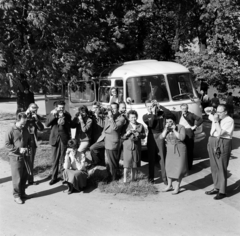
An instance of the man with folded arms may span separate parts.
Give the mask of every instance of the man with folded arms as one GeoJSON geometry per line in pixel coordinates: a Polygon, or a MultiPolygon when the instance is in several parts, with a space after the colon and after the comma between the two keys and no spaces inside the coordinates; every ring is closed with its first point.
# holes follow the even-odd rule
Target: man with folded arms
{"type": "Polygon", "coordinates": [[[220,104],[217,108],[216,114],[212,114],[213,108],[205,108],[205,112],[209,115],[209,119],[212,123],[208,145],[208,150],[212,175],[214,186],[212,190],[204,192],[208,195],[212,195],[217,194],[214,198],[215,200],[219,200],[226,197],[227,175],[227,168],[229,161],[231,153],[232,141],[232,137],[234,129],[234,121],[228,114],[225,104],[220,104]]]}
{"type": "Polygon", "coordinates": [[[30,197],[25,193],[26,186],[26,182],[28,178],[29,164],[28,165],[29,154],[29,150],[31,143],[31,138],[29,133],[25,126],[27,119],[27,115],[22,112],[18,113],[16,118],[16,122],[9,130],[6,134],[5,143],[6,148],[10,151],[9,156],[10,154],[10,163],[12,176],[13,190],[14,201],[19,204],[24,204],[22,199],[26,199],[30,197]]]}

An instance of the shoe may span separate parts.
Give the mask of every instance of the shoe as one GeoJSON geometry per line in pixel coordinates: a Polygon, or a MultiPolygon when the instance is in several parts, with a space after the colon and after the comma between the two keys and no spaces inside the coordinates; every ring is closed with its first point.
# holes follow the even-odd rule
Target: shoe
{"type": "Polygon", "coordinates": [[[68,192],[66,193],[71,194],[73,193],[73,185],[69,183],[68,184],[68,192]]]}
{"type": "Polygon", "coordinates": [[[27,195],[28,194],[25,194],[21,195],[21,198],[24,199],[31,199],[31,196],[27,195]]]}
{"type": "Polygon", "coordinates": [[[19,204],[23,204],[23,202],[21,198],[20,197],[16,197],[15,199],[14,197],[14,201],[19,204]]]}
{"type": "Polygon", "coordinates": [[[226,194],[219,193],[213,198],[216,200],[220,200],[226,197],[226,194]]]}
{"type": "Polygon", "coordinates": [[[206,191],[205,194],[208,195],[212,195],[220,193],[219,192],[219,190],[217,189],[213,189],[209,191],[206,191]]]}
{"type": "Polygon", "coordinates": [[[49,185],[52,185],[58,182],[58,179],[52,179],[49,183],[49,185]]]}
{"type": "Polygon", "coordinates": [[[38,185],[38,182],[29,182],[28,185],[38,185]]]}
{"type": "Polygon", "coordinates": [[[175,189],[172,193],[172,195],[177,195],[178,194],[180,189],[175,189]]]}

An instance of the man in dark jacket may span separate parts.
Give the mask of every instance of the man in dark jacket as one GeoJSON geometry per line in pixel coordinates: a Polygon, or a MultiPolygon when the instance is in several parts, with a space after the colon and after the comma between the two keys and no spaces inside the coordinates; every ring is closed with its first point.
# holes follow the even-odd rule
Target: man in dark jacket
{"type": "Polygon", "coordinates": [[[62,167],[67,147],[68,140],[70,139],[71,125],[71,115],[67,112],[65,110],[65,102],[63,101],[59,101],[57,105],[57,108],[52,111],[48,116],[46,122],[46,127],[51,127],[51,131],[49,141],[50,145],[52,145],[52,158],[53,162],[52,173],[52,178],[49,184],[52,185],[59,181],[58,177],[59,163],[61,168],[62,167]]]}
{"type": "Polygon", "coordinates": [[[163,112],[161,112],[157,107],[155,103],[155,105],[149,100],[148,99],[145,103],[148,113],[143,116],[143,120],[145,124],[146,124],[148,128],[147,145],[148,150],[149,170],[149,174],[148,178],[150,182],[154,182],[154,172],[155,162],[158,155],[159,163],[161,168],[161,172],[162,180],[166,186],[167,184],[167,178],[165,169],[166,147],[164,139],[159,138],[164,128],[164,121],[163,112]]]}
{"type": "Polygon", "coordinates": [[[29,162],[31,173],[28,178],[28,184],[31,185],[36,185],[37,183],[38,182],[34,182],[34,178],[33,173],[34,163],[37,147],[37,131],[43,131],[44,129],[44,127],[40,120],[40,116],[38,114],[37,116],[38,105],[34,103],[30,103],[29,107],[26,112],[27,118],[26,128],[27,128],[30,134],[31,138],[30,158],[29,162]]]}
{"type": "Polygon", "coordinates": [[[192,113],[188,111],[188,104],[185,104],[185,103],[180,106],[181,107],[181,111],[171,111],[164,107],[160,105],[160,108],[165,112],[172,112],[176,117],[176,123],[179,124],[183,125],[185,127],[186,135],[185,142],[187,149],[188,162],[188,166],[189,170],[191,170],[193,163],[193,159],[194,153],[193,155],[194,147],[194,132],[198,126],[199,126],[203,123],[203,119],[192,113]]]}
{"type": "Polygon", "coordinates": [[[5,143],[6,148],[10,151],[10,161],[12,177],[14,201],[19,204],[23,203],[22,199],[30,198],[25,193],[26,186],[26,182],[28,177],[28,165],[29,151],[31,140],[30,134],[29,134],[28,130],[24,127],[27,121],[27,117],[25,113],[19,113],[16,118],[16,122],[9,130],[6,134],[5,143]]]}

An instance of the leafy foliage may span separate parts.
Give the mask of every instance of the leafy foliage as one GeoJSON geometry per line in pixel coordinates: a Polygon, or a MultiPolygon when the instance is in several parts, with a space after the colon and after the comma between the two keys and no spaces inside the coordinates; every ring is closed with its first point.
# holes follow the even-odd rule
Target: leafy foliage
{"type": "Polygon", "coordinates": [[[238,0],[181,0],[177,1],[173,0],[133,0],[129,1],[109,0],[98,0],[94,1],[84,0],[62,0],[58,1],[46,0],[42,1],[34,0],[0,0],[0,69],[2,74],[11,73],[16,77],[21,73],[25,74],[34,89],[42,88],[46,93],[52,87],[60,87],[63,81],[68,82],[72,76],[88,80],[91,76],[95,76],[106,67],[125,61],[150,58],[161,60],[175,60],[176,52],[178,60],[188,66],[191,58],[196,61],[204,59],[210,60],[211,68],[214,72],[210,73],[206,66],[202,67],[199,75],[196,67],[194,70],[198,78],[211,78],[210,83],[215,84],[214,80],[223,79],[236,87],[236,78],[240,75],[237,68],[231,76],[229,70],[240,61],[239,54],[240,4],[238,0]],[[181,48],[185,49],[196,36],[199,40],[201,50],[206,49],[207,53],[200,55],[189,52],[178,52],[181,48]],[[222,70],[217,67],[224,65],[222,70]]]}

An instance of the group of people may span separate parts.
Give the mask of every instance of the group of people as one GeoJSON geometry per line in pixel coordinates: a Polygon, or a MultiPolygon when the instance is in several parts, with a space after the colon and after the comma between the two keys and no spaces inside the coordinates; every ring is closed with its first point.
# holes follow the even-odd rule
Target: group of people
{"type": "MultiPolygon", "coordinates": [[[[141,142],[147,135],[147,145],[149,165],[148,180],[154,184],[154,172],[155,162],[159,161],[161,172],[161,178],[165,185],[164,191],[172,191],[172,194],[179,194],[182,177],[187,175],[193,164],[194,132],[203,122],[202,118],[188,111],[188,104],[182,103],[180,111],[171,111],[154,101],[147,100],[145,104],[148,112],[141,118],[149,130],[146,134],[144,125],[138,122],[138,112],[132,109],[126,113],[126,104],[122,102],[112,102],[106,111],[96,101],[90,110],[85,106],[80,106],[74,118],[65,110],[65,101],[59,101],[48,116],[45,125],[51,128],[49,142],[52,148],[52,169],[50,185],[57,183],[61,178],[68,186],[69,195],[75,190],[80,191],[87,185],[88,169],[98,165],[106,165],[112,181],[119,179],[119,162],[122,155],[123,159],[123,182],[127,184],[128,170],[131,170],[131,181],[137,181],[137,169],[141,163],[141,142]],[[90,150],[91,158],[90,163],[86,161],[86,150],[90,150]],[[71,138],[71,128],[76,128],[75,137],[71,138]],[[174,188],[173,180],[177,181],[174,188]]],[[[14,201],[20,204],[23,203],[23,199],[28,197],[25,192],[26,184],[37,184],[33,178],[33,166],[37,145],[37,130],[42,131],[44,128],[37,113],[38,106],[32,102],[26,112],[17,113],[16,122],[6,135],[6,147],[11,151],[10,161],[12,173],[14,201]]],[[[232,118],[227,115],[226,105],[218,105],[215,115],[212,115],[213,110],[206,109],[212,122],[212,128],[208,146],[211,167],[215,188],[205,194],[217,194],[216,200],[225,197],[227,168],[231,150],[231,141],[234,124],[232,118]],[[220,154],[215,153],[216,144],[220,150],[220,154]]]]}

